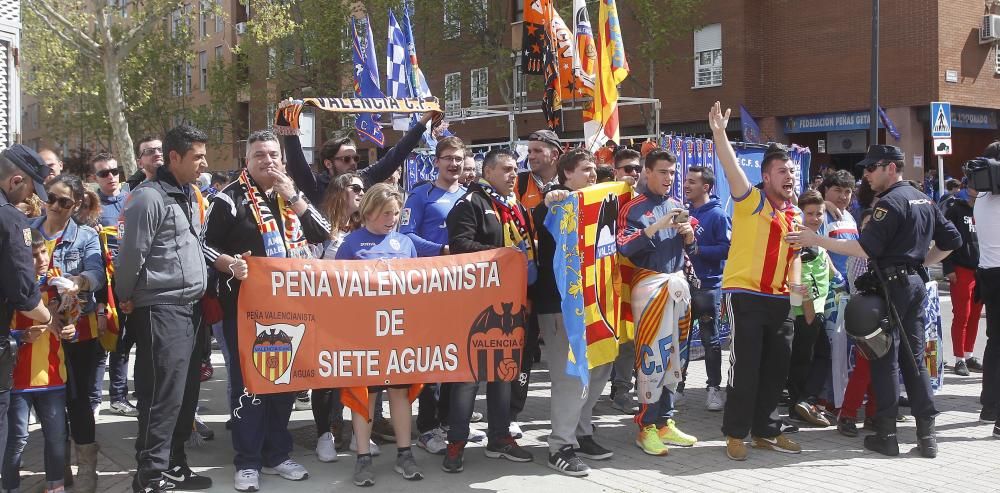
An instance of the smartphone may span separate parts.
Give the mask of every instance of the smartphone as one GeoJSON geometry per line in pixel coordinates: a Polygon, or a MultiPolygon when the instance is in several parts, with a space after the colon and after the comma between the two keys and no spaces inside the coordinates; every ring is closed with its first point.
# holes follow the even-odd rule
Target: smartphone
{"type": "Polygon", "coordinates": [[[689,222],[689,210],[680,209],[674,217],[673,222],[676,223],[682,223],[689,222]]]}

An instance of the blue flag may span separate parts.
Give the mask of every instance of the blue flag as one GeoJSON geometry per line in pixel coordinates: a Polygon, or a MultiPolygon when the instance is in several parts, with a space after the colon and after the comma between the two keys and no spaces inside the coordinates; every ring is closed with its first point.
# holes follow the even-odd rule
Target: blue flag
{"type": "Polygon", "coordinates": [[[896,127],[883,108],[879,107],[879,115],[883,125],[889,134],[892,135],[895,140],[899,140],[901,138],[901,134],[896,127]]]}
{"type": "MultiPolygon", "coordinates": [[[[353,47],[352,51],[354,67],[353,73],[355,85],[355,96],[365,98],[385,98],[379,85],[379,75],[375,58],[374,42],[369,22],[365,24],[368,32],[366,38],[367,46],[362,46],[357,30],[356,22],[352,18],[351,25],[351,31],[353,47]]],[[[355,129],[363,140],[367,140],[379,146],[384,148],[385,138],[378,121],[379,115],[367,113],[362,113],[357,115],[355,123],[355,129]]]]}
{"type": "MultiPolygon", "coordinates": [[[[411,71],[406,38],[391,9],[389,15],[389,21],[387,51],[387,96],[400,99],[417,97],[412,91],[409,82],[409,75],[411,71]]],[[[404,114],[392,114],[392,124],[394,130],[405,131],[409,129],[412,118],[404,114]]]]}
{"type": "Polygon", "coordinates": [[[761,135],[761,131],[757,123],[743,105],[740,105],[740,115],[743,138],[744,142],[751,143],[762,143],[761,135]]]}

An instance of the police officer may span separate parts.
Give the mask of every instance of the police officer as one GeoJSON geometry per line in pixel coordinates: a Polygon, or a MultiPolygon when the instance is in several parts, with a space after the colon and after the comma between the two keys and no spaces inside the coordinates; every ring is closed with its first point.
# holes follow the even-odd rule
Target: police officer
{"type": "Polygon", "coordinates": [[[28,330],[40,330],[53,323],[53,316],[42,302],[32,256],[31,241],[31,231],[27,218],[15,206],[35,193],[44,201],[48,200],[43,184],[50,171],[40,156],[30,148],[17,144],[0,153],[0,272],[4,272],[4,280],[0,284],[0,463],[6,446],[7,430],[7,411],[9,404],[13,365],[16,361],[16,349],[10,347],[10,330],[9,323],[15,311],[19,311],[41,324],[28,330]]]}
{"type": "Polygon", "coordinates": [[[899,453],[896,430],[899,388],[897,373],[901,369],[917,428],[918,448],[924,457],[933,458],[938,454],[933,421],[937,414],[924,357],[924,334],[926,321],[923,307],[927,297],[925,285],[928,277],[924,266],[939,262],[962,244],[961,235],[927,196],[902,179],[904,155],[897,146],[873,145],[858,166],[864,168],[864,177],[879,195],[869,224],[862,232],[858,240],[843,240],[820,236],[807,229],[787,235],[787,241],[804,246],[820,246],[832,252],[851,256],[871,259],[885,281],[889,301],[898,314],[900,325],[912,354],[900,353],[900,331],[894,331],[892,348],[883,356],[871,361],[871,375],[877,406],[875,418],[876,434],[865,438],[865,448],[893,457],[899,453]]]}

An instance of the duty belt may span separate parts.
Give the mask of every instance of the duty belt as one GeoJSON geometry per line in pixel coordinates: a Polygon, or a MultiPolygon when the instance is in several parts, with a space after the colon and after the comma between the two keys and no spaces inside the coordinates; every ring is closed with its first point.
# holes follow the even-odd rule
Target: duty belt
{"type": "Polygon", "coordinates": [[[881,272],[887,282],[891,282],[899,280],[903,280],[905,281],[908,276],[913,275],[919,276],[926,282],[930,279],[925,268],[921,266],[920,267],[904,264],[900,265],[894,265],[882,268],[881,272]]]}

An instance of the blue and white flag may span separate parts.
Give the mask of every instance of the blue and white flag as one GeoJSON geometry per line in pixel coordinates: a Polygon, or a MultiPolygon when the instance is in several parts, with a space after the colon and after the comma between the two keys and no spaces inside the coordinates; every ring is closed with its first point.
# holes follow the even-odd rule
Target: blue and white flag
{"type": "Polygon", "coordinates": [[[762,143],[761,131],[757,123],[742,104],[740,106],[740,116],[743,138],[744,142],[751,143],[762,143]]]}
{"type": "MultiPolygon", "coordinates": [[[[408,75],[411,71],[406,38],[392,11],[390,9],[389,18],[387,52],[387,96],[400,99],[413,98],[417,97],[411,90],[408,80],[408,75]]],[[[411,124],[411,119],[409,115],[394,113],[392,117],[392,126],[394,130],[403,131],[408,130],[411,124]]]]}
{"type": "MultiPolygon", "coordinates": [[[[379,83],[379,75],[375,55],[374,41],[370,26],[366,18],[366,37],[367,45],[363,46],[358,35],[356,22],[352,19],[351,23],[352,49],[354,68],[353,72],[356,96],[364,98],[384,98],[379,83]]],[[[367,140],[374,143],[380,147],[384,147],[385,139],[379,123],[379,115],[375,114],[362,113],[357,115],[355,123],[355,129],[363,140],[367,140]]]]}

